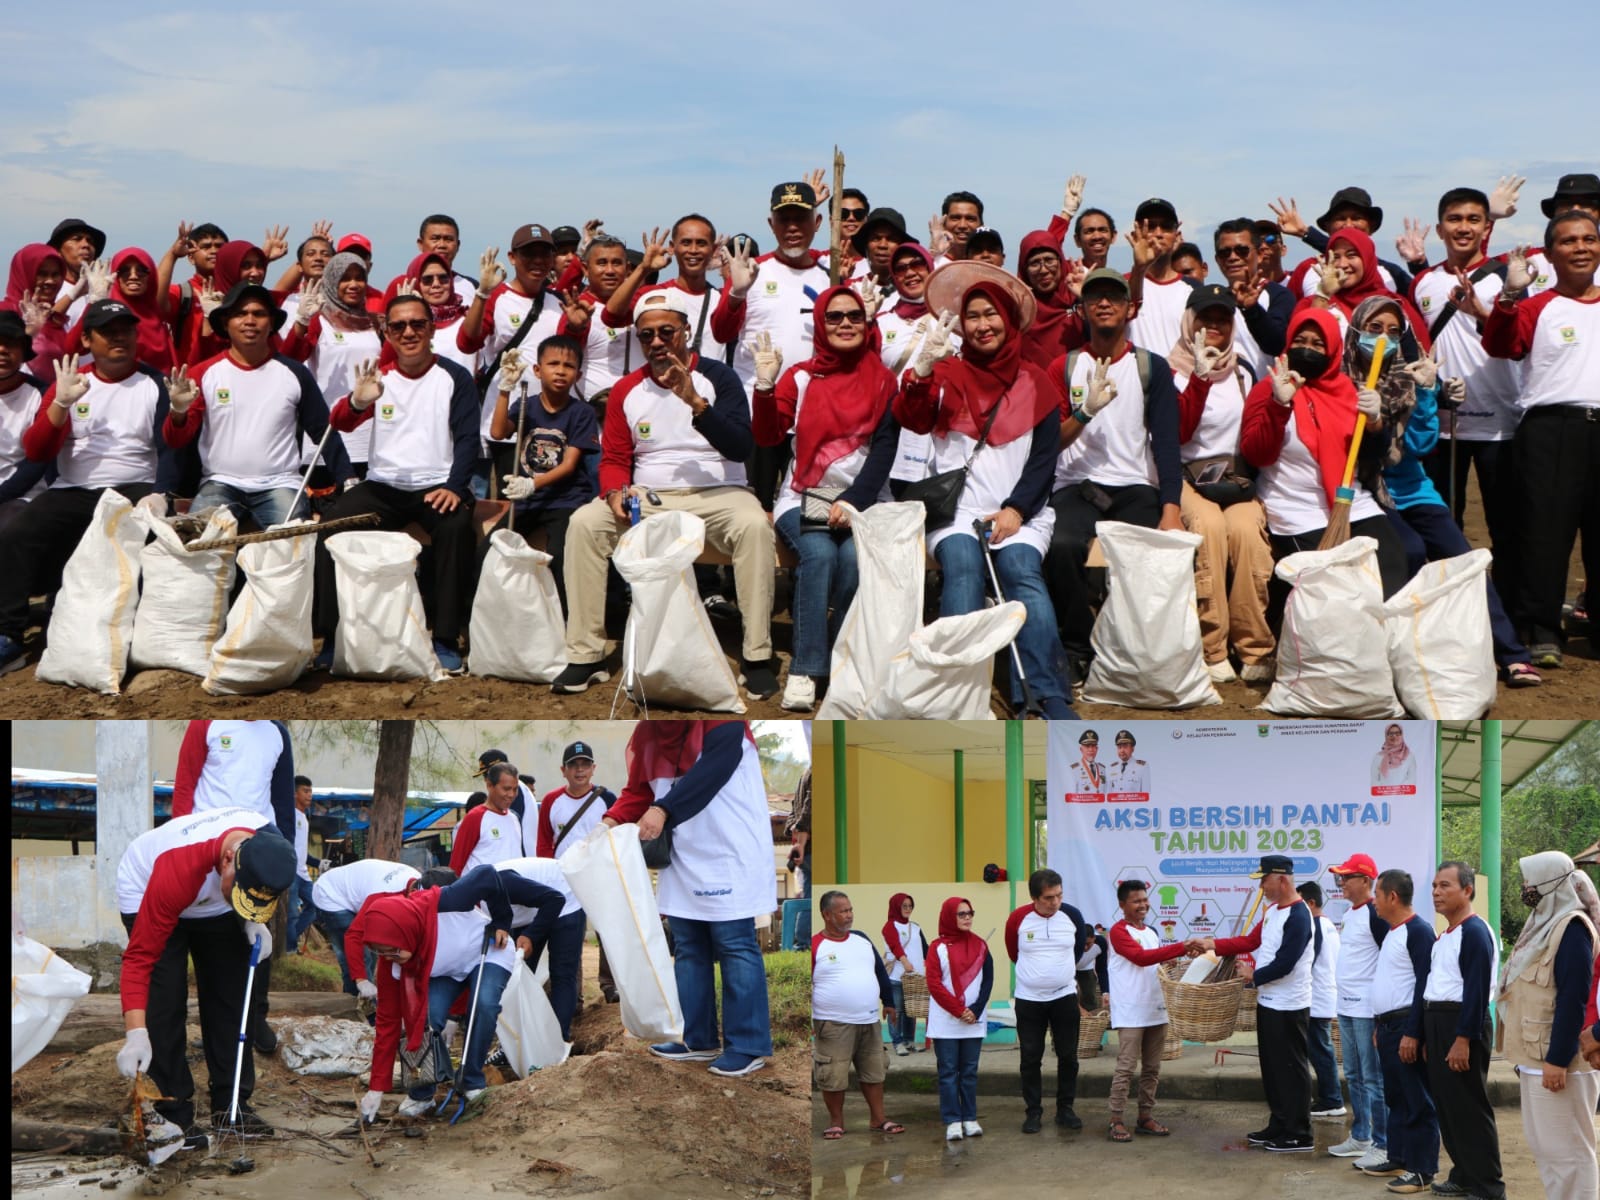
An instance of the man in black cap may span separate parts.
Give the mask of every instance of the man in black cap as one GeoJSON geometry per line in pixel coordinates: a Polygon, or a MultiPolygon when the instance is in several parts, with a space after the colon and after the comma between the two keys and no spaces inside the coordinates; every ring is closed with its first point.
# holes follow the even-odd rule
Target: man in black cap
{"type": "Polygon", "coordinates": [[[572,225],[561,225],[549,232],[554,249],[554,259],[550,279],[554,281],[562,276],[574,260],[579,257],[579,248],[583,241],[583,233],[572,225]]]}
{"type": "Polygon", "coordinates": [[[1129,729],[1117,730],[1114,739],[1117,757],[1106,769],[1106,790],[1108,802],[1115,796],[1130,800],[1148,801],[1150,791],[1149,767],[1145,760],[1134,757],[1136,738],[1129,729]]]}
{"type": "MultiPolygon", "coordinates": [[[[539,804],[537,817],[536,852],[538,858],[554,859],[582,842],[599,825],[607,809],[617,801],[614,793],[594,783],[595,753],[591,744],[581,739],[565,746],[560,764],[565,786],[548,793],[539,804]]],[[[571,1012],[577,1008],[581,995],[581,949],[587,925],[582,909],[563,915],[548,934],[553,973],[557,959],[574,965],[570,974],[572,992],[564,1005],[557,1005],[558,1017],[566,1007],[565,1023],[570,1023],[571,1012]]],[[[599,982],[606,1002],[615,1002],[618,998],[602,946],[600,957],[599,982]]],[[[537,953],[528,955],[529,963],[537,962],[537,953]]],[[[536,941],[536,950],[544,943],[536,941]]]]}
{"type": "MultiPolygon", "coordinates": [[[[1317,218],[1315,229],[1306,225],[1293,198],[1286,202],[1280,197],[1276,204],[1268,203],[1284,235],[1299,237],[1320,256],[1326,253],[1329,236],[1342,228],[1353,227],[1371,236],[1375,235],[1383,220],[1383,209],[1373,203],[1370,195],[1363,187],[1344,187],[1334,194],[1324,214],[1317,218]]],[[[1383,259],[1378,259],[1379,273],[1387,289],[1405,295],[1411,282],[1413,270],[1428,266],[1425,257],[1411,269],[1383,259]]],[[[1315,296],[1320,272],[1317,258],[1301,263],[1291,275],[1289,286],[1297,298],[1315,296]]]]}
{"type": "Polygon", "coordinates": [[[55,227],[47,243],[61,254],[64,265],[64,280],[55,304],[57,310],[67,314],[69,326],[89,301],[85,297],[86,278],[83,271],[87,264],[103,255],[106,243],[106,234],[81,218],[70,217],[62,220],[55,227]]]}
{"type": "MultiPolygon", "coordinates": [[[[262,530],[305,515],[306,498],[299,491],[302,435],[319,445],[329,422],[328,406],[313,376],[302,363],[273,350],[271,338],[287,317],[265,286],[239,282],[208,317],[213,332],[229,341],[229,350],[197,366],[190,377],[179,367],[169,387],[170,410],[162,431],[168,446],[176,452],[192,444],[198,448],[202,482],[192,504],[195,510],[226,505],[240,522],[252,516],[262,530]]],[[[340,438],[330,435],[321,456],[335,481],[341,484],[354,473],[340,438]]]]}
{"type": "Polygon", "coordinates": [[[1005,265],[1005,249],[1003,239],[998,230],[983,225],[972,232],[967,241],[967,260],[981,262],[1004,269],[1005,265]]]}
{"type": "Polygon", "coordinates": [[[50,487],[0,530],[0,674],[20,666],[30,597],[57,589],[62,570],[89,525],[102,492],[110,488],[143,507],[165,513],[165,493],[176,485],[175,462],[160,435],[168,411],[168,382],[157,371],[136,362],[138,317],[122,302],[108,299],[89,306],[82,324],[86,348],[93,356],[93,365],[79,368],[76,355],[57,360],[55,381],[46,389],[21,443],[28,461],[55,464],[57,475],[50,487]]]}
{"type": "Polygon", "coordinates": [[[47,463],[29,461],[22,447],[23,435],[33,420],[48,384],[25,372],[24,366],[32,354],[31,341],[20,314],[12,310],[0,310],[0,529],[25,509],[29,501],[44,491],[47,463]]]}
{"type": "Polygon", "coordinates": [[[1127,339],[1159,356],[1168,354],[1180,335],[1183,310],[1194,282],[1178,273],[1171,262],[1181,240],[1181,223],[1172,202],[1159,198],[1149,198],[1138,205],[1127,239],[1133,254],[1133,269],[1127,277],[1135,314],[1128,324],[1127,339]]]}

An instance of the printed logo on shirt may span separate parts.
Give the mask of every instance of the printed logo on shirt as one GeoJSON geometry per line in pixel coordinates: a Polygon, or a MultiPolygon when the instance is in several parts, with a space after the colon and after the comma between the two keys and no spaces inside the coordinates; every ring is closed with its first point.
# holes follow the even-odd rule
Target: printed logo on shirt
{"type": "Polygon", "coordinates": [[[1070,398],[1075,407],[1085,399],[1085,388],[1081,386],[1070,387],[1070,398]]]}
{"type": "Polygon", "coordinates": [[[74,412],[77,417],[85,419],[90,415],[90,405],[85,402],[80,402],[74,406],[74,412]]]}
{"type": "Polygon", "coordinates": [[[1420,298],[1420,310],[1425,313],[1431,309],[1432,303],[1432,296],[1424,296],[1420,298]]]}
{"type": "Polygon", "coordinates": [[[228,404],[231,400],[231,391],[227,388],[219,388],[216,397],[217,403],[222,404],[228,404]]]}
{"type": "Polygon", "coordinates": [[[614,341],[617,336],[617,332],[614,328],[606,327],[606,333],[608,341],[614,341]]]}
{"type": "Polygon", "coordinates": [[[395,406],[391,403],[380,404],[379,411],[380,417],[385,420],[392,420],[395,414],[395,406]]]}
{"type": "Polygon", "coordinates": [[[1576,344],[1577,340],[1575,326],[1564,326],[1559,328],[1559,334],[1561,339],[1564,344],[1576,344]]]}
{"type": "Polygon", "coordinates": [[[1549,281],[1549,274],[1540,274],[1535,281],[1536,285],[1542,288],[1548,285],[1549,281]]]}
{"type": "Polygon", "coordinates": [[[497,839],[501,836],[499,826],[491,826],[491,838],[497,839]]]}
{"type": "Polygon", "coordinates": [[[636,434],[638,439],[642,441],[649,440],[651,433],[651,423],[647,420],[642,420],[636,423],[636,434]]]}
{"type": "Polygon", "coordinates": [[[778,283],[774,280],[765,281],[765,294],[769,296],[776,296],[778,293],[778,283]]]}
{"type": "Polygon", "coordinates": [[[522,318],[520,314],[513,313],[509,315],[509,324],[514,328],[519,326],[522,318]]]}
{"type": "Polygon", "coordinates": [[[336,343],[342,343],[345,341],[345,337],[342,331],[335,330],[333,334],[333,338],[336,343]]]}
{"type": "Polygon", "coordinates": [[[232,740],[231,735],[222,735],[219,739],[220,748],[225,751],[232,749],[232,740]]]}
{"type": "Polygon", "coordinates": [[[1035,935],[1031,930],[1025,934],[1026,940],[1030,941],[1034,939],[1035,935]]]}
{"type": "Polygon", "coordinates": [[[884,335],[884,339],[885,343],[894,341],[897,336],[898,330],[891,330],[884,335]]]}

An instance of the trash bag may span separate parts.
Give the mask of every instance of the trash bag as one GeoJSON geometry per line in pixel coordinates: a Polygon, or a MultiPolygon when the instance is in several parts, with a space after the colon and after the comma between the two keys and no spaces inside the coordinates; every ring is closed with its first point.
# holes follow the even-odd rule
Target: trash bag
{"type": "Polygon", "coordinates": [[[894,657],[907,649],[912,633],[921,626],[926,569],[925,508],[921,502],[877,503],[864,511],[851,510],[851,534],[855,542],[859,580],[857,592],[842,621],[832,651],[829,688],[816,714],[817,719],[850,719],[863,717],[869,702],[886,684],[894,657]]]}
{"type": "Polygon", "coordinates": [[[1472,719],[1484,716],[1496,698],[1497,678],[1485,580],[1493,556],[1488,549],[1475,549],[1463,555],[1428,563],[1384,604],[1388,655],[1399,699],[1409,714],[1423,719],[1472,719]]]}
{"type": "Polygon", "coordinates": [[[52,949],[14,931],[12,945],[13,990],[12,1070],[14,1074],[47,1046],[78,998],[87,994],[92,982],[90,976],[58,957],[52,949]]]}
{"type": "Polygon", "coordinates": [[[1190,532],[1157,530],[1122,522],[1098,522],[1094,529],[1108,568],[1108,595],[1098,614],[1090,639],[1094,656],[1082,694],[1085,701],[1147,708],[1178,709],[1222,703],[1204,663],[1194,575],[1195,553],[1203,538],[1190,532]]]}
{"type": "Polygon", "coordinates": [[[276,1018],[270,1023],[279,1040],[282,1060],[289,1069],[300,1075],[335,1077],[365,1077],[371,1066],[375,1031],[364,1022],[327,1016],[276,1018]]]}
{"type": "Polygon", "coordinates": [[[538,683],[551,683],[566,665],[564,620],[558,590],[550,566],[551,556],[529,546],[523,536],[506,528],[493,533],[483,562],[469,626],[471,674],[538,683]]]}
{"type": "Polygon", "coordinates": [[[339,621],[334,637],[333,674],[367,679],[398,680],[421,678],[437,681],[447,677],[434,652],[414,566],[422,546],[404,532],[354,531],[328,536],[326,546],[334,562],[339,621]]]}
{"type": "Polygon", "coordinates": [[[561,868],[603,945],[620,998],[622,1023],[629,1033],[651,1042],[683,1040],[683,1017],[674,971],[649,873],[640,850],[637,826],[631,823],[610,827],[599,825],[581,842],[559,856],[561,868]]]}
{"type": "Polygon", "coordinates": [[[693,564],[704,548],[705,522],[687,512],[669,511],[649,517],[623,533],[611,561],[633,592],[623,643],[623,689],[638,702],[709,711],[745,712],[736,680],[716,637],[694,581],[693,564]]]}
{"type": "Polygon", "coordinates": [[[549,976],[547,955],[542,955],[536,970],[531,972],[522,962],[512,969],[510,979],[502,995],[497,1031],[499,1042],[511,1068],[519,1077],[526,1078],[532,1071],[556,1065],[566,1060],[571,1051],[571,1043],[562,1040],[560,1025],[543,987],[549,976]]]}
{"type": "MultiPolygon", "coordinates": [[[[313,658],[312,612],[315,536],[309,533],[248,545],[239,548],[236,562],[246,582],[229,611],[224,633],[213,645],[202,690],[211,695],[232,695],[270,692],[293,685],[313,658]]],[[[310,521],[271,526],[273,531],[297,525],[311,526],[310,521]]]]}
{"type": "Polygon", "coordinates": [[[1016,639],[1026,618],[1026,608],[1019,600],[961,615],[942,618],[911,633],[908,647],[891,660],[886,684],[868,702],[861,715],[863,719],[992,719],[991,688],[994,657],[1016,639]]]}
{"type": "Polygon", "coordinates": [[[140,553],[142,588],[134,626],[130,663],[136,669],[173,669],[204,677],[209,669],[212,647],[225,625],[235,573],[235,550],[231,547],[213,550],[196,548],[205,543],[235,537],[238,522],[226,505],[212,509],[200,537],[188,549],[171,522],[157,518],[149,522],[154,538],[140,553]]]}
{"type": "Polygon", "coordinates": [[[1404,715],[1395,695],[1385,633],[1382,586],[1376,560],[1376,540],[1356,536],[1337,548],[1289,554],[1276,565],[1277,576],[1293,585],[1286,606],[1278,648],[1276,678],[1261,707],[1285,715],[1377,719],[1404,715]]]}
{"type": "Polygon", "coordinates": [[[66,565],[47,632],[47,644],[35,675],[40,680],[88,688],[104,694],[118,694],[126,669],[133,632],[140,576],[140,553],[148,533],[148,515],[110,487],[101,493],[90,522],[66,565]]]}

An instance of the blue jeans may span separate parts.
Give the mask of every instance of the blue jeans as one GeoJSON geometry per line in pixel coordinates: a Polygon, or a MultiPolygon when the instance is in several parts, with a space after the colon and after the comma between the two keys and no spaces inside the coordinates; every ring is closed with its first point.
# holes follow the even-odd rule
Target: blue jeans
{"type": "Polygon", "coordinates": [[[941,1120],[946,1125],[961,1121],[976,1121],[977,1081],[980,1050],[983,1039],[979,1037],[938,1038],[934,1043],[938,1072],[938,1084],[941,1120]]]}
{"type": "MultiPolygon", "coordinates": [[[[342,990],[348,995],[357,995],[358,991],[350,973],[345,952],[345,936],[357,913],[345,910],[314,910],[314,922],[328,939],[341,972],[342,980],[342,990]]],[[[376,970],[377,956],[369,947],[365,952],[366,977],[370,980],[376,970]]]]}
{"type": "MultiPolygon", "coordinates": [[[[1444,505],[1420,504],[1387,514],[1406,549],[1409,570],[1414,575],[1427,562],[1469,553],[1472,548],[1444,505]]],[[[1531,654],[1521,641],[1505,611],[1492,577],[1486,576],[1486,588],[1494,655],[1497,665],[1503,667],[1513,663],[1531,663],[1531,654]]]]}
{"type": "Polygon", "coordinates": [[[316,917],[316,909],[312,898],[313,882],[297,876],[293,887],[288,890],[288,915],[286,929],[288,944],[283,951],[287,954],[296,953],[301,939],[316,917]]]}
{"type": "MultiPolygon", "coordinates": [[[[241,524],[248,517],[252,517],[263,530],[291,519],[290,506],[296,495],[296,488],[277,488],[258,491],[247,491],[212,480],[202,484],[190,505],[193,511],[226,505],[241,524]]],[[[307,516],[307,499],[302,494],[294,512],[300,516],[307,516]]]]}
{"type": "MultiPolygon", "coordinates": [[[[1066,658],[1058,637],[1055,612],[1042,574],[1042,560],[1037,550],[1020,542],[1003,543],[993,558],[1005,599],[1023,602],[1026,610],[1025,623],[1015,642],[1031,689],[1049,717],[1073,718],[1062,670],[1066,658]]],[[[944,574],[940,617],[970,613],[983,608],[988,571],[983,559],[984,551],[975,537],[956,533],[938,544],[935,556],[944,574]]],[[[1021,699],[1020,682],[1012,679],[1012,698],[1014,703],[1021,699]]]]}
{"type": "MultiPolygon", "coordinates": [[[[483,1065],[496,1029],[502,995],[510,978],[509,972],[499,965],[484,963],[475,1015],[470,1015],[472,1030],[463,1058],[463,1086],[466,1091],[486,1087],[483,1065]]],[[[430,1036],[439,1034],[449,1016],[449,1011],[463,991],[469,994],[479,974],[476,967],[462,980],[445,977],[434,977],[429,982],[428,1013],[430,1036]]],[[[436,1083],[414,1087],[408,1095],[413,1099],[427,1099],[435,1095],[436,1083]]]]}
{"type": "Polygon", "coordinates": [[[1309,1022],[1308,1045],[1308,1056],[1315,1073],[1317,1086],[1312,1108],[1318,1110],[1333,1110],[1342,1106],[1342,1098],[1337,1067],[1334,1057],[1331,1029],[1331,1018],[1312,1018],[1309,1022]]]}
{"type": "Polygon", "coordinates": [[[1437,1174],[1440,1137],[1436,1113],[1428,1086],[1426,1065],[1419,1052],[1415,1061],[1407,1064],[1398,1057],[1406,1018],[1376,1021],[1379,1060],[1383,1076],[1385,1100],[1388,1108],[1387,1153],[1390,1159],[1412,1171],[1428,1177],[1437,1174]]]}
{"type": "Polygon", "coordinates": [[[907,1013],[904,998],[903,982],[899,980],[892,980],[891,987],[894,1005],[897,1014],[896,1018],[890,1021],[889,1027],[892,1040],[895,1045],[905,1044],[909,1046],[915,1045],[916,1019],[907,1013]]]}
{"type": "Polygon", "coordinates": [[[1384,1100],[1383,1081],[1376,1048],[1373,1043],[1374,1022],[1372,1018],[1340,1016],[1341,1050],[1353,1117],[1350,1138],[1362,1141],[1371,1140],[1376,1149],[1382,1150],[1387,1147],[1387,1107],[1384,1100]]]}
{"type": "Polygon", "coordinates": [[[539,957],[548,945],[551,1006],[560,1024],[563,1040],[570,1041],[571,1023],[579,1003],[582,951],[586,930],[586,915],[580,910],[559,919],[539,933],[535,933],[533,924],[513,931],[514,936],[529,936],[533,948],[525,960],[530,971],[537,966],[539,957]]]}
{"type": "Polygon", "coordinates": [[[684,1015],[684,1044],[694,1050],[718,1049],[761,1059],[773,1054],[765,969],[752,920],[708,921],[669,915],[668,919],[675,946],[674,972],[684,1015]],[[721,987],[723,1038],[718,1036],[713,963],[721,966],[721,987]]]}
{"type": "Polygon", "coordinates": [[[802,525],[799,507],[784,513],[775,523],[777,533],[799,555],[792,605],[794,623],[791,673],[813,678],[826,677],[829,673],[831,649],[843,617],[857,590],[858,578],[856,546],[849,531],[802,525]]]}

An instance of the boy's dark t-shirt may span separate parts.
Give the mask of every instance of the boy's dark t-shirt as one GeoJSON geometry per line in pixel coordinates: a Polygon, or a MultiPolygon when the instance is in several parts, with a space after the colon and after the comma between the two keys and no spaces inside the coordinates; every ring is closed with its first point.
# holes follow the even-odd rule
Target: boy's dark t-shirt
{"type": "MultiPolygon", "coordinates": [[[[530,476],[542,474],[559,466],[568,447],[575,447],[585,454],[598,453],[600,449],[599,424],[593,409],[588,403],[573,397],[556,413],[548,411],[540,399],[530,398],[522,455],[522,474],[530,476]]],[[[580,461],[578,468],[565,479],[547,489],[542,487],[526,500],[516,502],[516,511],[523,512],[539,509],[575,508],[593,499],[596,493],[592,479],[580,461]]],[[[509,421],[516,423],[523,402],[516,400],[508,408],[509,421]]]]}

